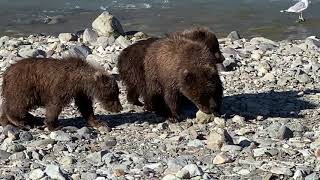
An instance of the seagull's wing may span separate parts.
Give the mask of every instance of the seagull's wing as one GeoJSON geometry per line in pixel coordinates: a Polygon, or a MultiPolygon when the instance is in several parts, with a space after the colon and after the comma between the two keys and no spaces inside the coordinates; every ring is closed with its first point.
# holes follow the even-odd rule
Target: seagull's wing
{"type": "Polygon", "coordinates": [[[306,4],[305,3],[300,1],[300,2],[297,3],[286,10],[288,12],[299,12],[305,9],[306,8],[306,4]]]}

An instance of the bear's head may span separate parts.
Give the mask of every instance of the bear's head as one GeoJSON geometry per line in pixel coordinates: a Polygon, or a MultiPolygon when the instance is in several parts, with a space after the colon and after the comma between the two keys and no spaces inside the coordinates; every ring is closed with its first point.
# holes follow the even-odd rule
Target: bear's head
{"type": "Polygon", "coordinates": [[[182,69],[179,73],[180,92],[196,105],[200,110],[208,114],[220,114],[220,110],[222,101],[223,91],[222,83],[218,74],[216,68],[208,67],[201,67],[199,68],[182,69]]]}
{"type": "Polygon", "coordinates": [[[108,74],[103,72],[97,71],[94,75],[94,80],[95,90],[96,88],[95,96],[101,103],[104,109],[105,109],[112,112],[118,112],[122,110],[123,109],[119,99],[119,92],[120,94],[119,88],[115,79],[115,78],[108,74]]]}

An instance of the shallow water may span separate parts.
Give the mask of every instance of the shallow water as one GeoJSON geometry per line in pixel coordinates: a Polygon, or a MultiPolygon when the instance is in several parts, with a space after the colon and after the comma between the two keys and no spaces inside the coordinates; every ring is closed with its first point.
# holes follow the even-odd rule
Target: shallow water
{"type": "Polygon", "coordinates": [[[91,26],[91,22],[104,10],[109,11],[118,17],[126,31],[135,30],[139,30],[154,35],[160,35],[166,32],[170,32],[183,29],[195,25],[204,25],[209,27],[221,37],[225,36],[231,31],[235,30],[239,31],[241,35],[247,38],[255,36],[264,36],[275,40],[288,39],[302,39],[311,35],[318,35],[320,31],[320,0],[313,0],[304,15],[306,22],[302,23],[297,23],[298,14],[286,14],[280,13],[280,10],[287,8],[296,2],[289,0],[187,0],[114,0],[116,1],[106,0],[11,0],[0,0],[0,35],[12,35],[17,36],[35,33],[56,34],[62,32],[75,32],[91,26]],[[50,21],[58,16],[58,20],[50,21]]]}

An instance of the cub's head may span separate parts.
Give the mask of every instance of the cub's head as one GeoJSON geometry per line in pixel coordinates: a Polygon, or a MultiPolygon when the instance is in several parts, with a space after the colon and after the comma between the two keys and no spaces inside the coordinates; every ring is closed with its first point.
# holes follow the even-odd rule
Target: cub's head
{"type": "Polygon", "coordinates": [[[118,112],[122,110],[122,106],[119,99],[119,88],[115,79],[115,78],[108,74],[104,72],[97,71],[94,75],[94,79],[95,83],[94,84],[96,89],[95,93],[95,97],[99,100],[104,108],[105,109],[112,112],[118,112]]]}

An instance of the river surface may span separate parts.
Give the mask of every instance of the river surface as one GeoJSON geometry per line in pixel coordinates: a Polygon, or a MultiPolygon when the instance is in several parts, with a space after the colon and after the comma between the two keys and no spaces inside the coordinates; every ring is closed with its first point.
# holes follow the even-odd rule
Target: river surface
{"type": "Polygon", "coordinates": [[[291,39],[302,39],[308,36],[315,35],[319,35],[320,29],[320,0],[313,0],[308,8],[303,15],[307,22],[297,23],[298,15],[280,13],[280,10],[285,9],[297,2],[290,0],[113,0],[9,0],[0,0],[0,36],[4,35],[21,36],[35,33],[56,34],[63,32],[75,32],[91,26],[92,21],[104,10],[110,11],[113,14],[121,21],[125,31],[136,30],[142,31],[152,35],[161,35],[165,33],[183,29],[195,25],[202,25],[210,27],[220,37],[224,37],[230,32],[234,30],[238,31],[242,36],[248,38],[256,36],[263,36],[274,40],[291,39]]]}

